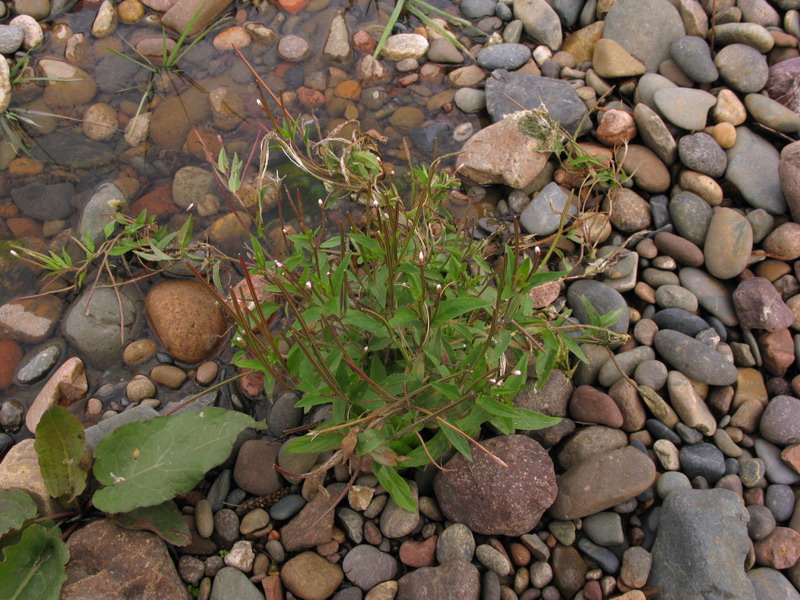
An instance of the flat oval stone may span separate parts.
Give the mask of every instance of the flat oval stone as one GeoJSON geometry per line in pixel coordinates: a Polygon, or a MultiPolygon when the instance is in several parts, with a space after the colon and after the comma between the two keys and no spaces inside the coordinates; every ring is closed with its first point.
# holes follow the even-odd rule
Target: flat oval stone
{"type": "Polygon", "coordinates": [[[716,104],[716,98],[711,94],[702,90],[674,87],[676,88],[663,88],[655,92],[654,99],[656,106],[666,119],[676,126],[692,131],[703,129],[706,125],[708,110],[716,104]]]}
{"type": "Polygon", "coordinates": [[[588,313],[583,303],[583,298],[587,299],[597,311],[601,315],[617,310],[622,309],[620,317],[610,328],[613,332],[622,333],[627,333],[629,318],[626,301],[621,294],[609,286],[601,282],[593,280],[579,280],[572,284],[569,289],[567,295],[568,304],[573,310],[574,315],[581,323],[589,323],[588,313]]]}
{"type": "Polygon", "coordinates": [[[524,65],[527,61],[531,59],[531,52],[529,48],[522,44],[510,44],[496,44],[485,48],[478,53],[476,57],[477,63],[483,68],[489,70],[499,69],[514,70],[524,65]]]}
{"type": "Polygon", "coordinates": [[[705,320],[698,316],[680,308],[668,308],[656,312],[653,319],[660,329],[669,329],[678,331],[690,337],[694,338],[699,332],[709,328],[710,326],[705,320]]]}
{"type": "Polygon", "coordinates": [[[752,227],[745,217],[733,209],[722,207],[716,209],[709,226],[704,247],[704,253],[706,268],[711,275],[720,279],[729,279],[737,276],[746,268],[752,251],[753,239],[752,227]]]}
{"type": "Polygon", "coordinates": [[[718,79],[719,74],[711,56],[709,47],[705,40],[696,36],[690,35],[677,38],[671,43],[670,52],[672,57],[683,72],[696,83],[712,83],[718,79]]]}
{"type": "Polygon", "coordinates": [[[692,170],[714,177],[720,177],[724,174],[727,163],[727,157],[724,150],[710,134],[699,132],[681,138],[678,143],[678,154],[683,165],[692,170]]]}
{"type": "Polygon", "coordinates": [[[731,327],[738,325],[738,318],[728,289],[719,281],[702,270],[690,267],[685,267],[679,271],[680,284],[691,291],[698,299],[700,306],[717,318],[725,325],[731,327]]]}
{"type": "Polygon", "coordinates": [[[766,57],[753,47],[743,44],[732,44],[720,50],[714,61],[722,79],[735,90],[744,93],[751,93],[760,91],[767,83],[769,72],[766,57]]]}
{"type": "Polygon", "coordinates": [[[722,355],[704,344],[677,331],[669,330],[661,330],[655,334],[654,344],[657,351],[666,361],[689,378],[701,383],[720,386],[730,385],[736,382],[738,377],[738,372],[735,366],[722,355]]]}
{"type": "Polygon", "coordinates": [[[783,214],[787,207],[781,188],[778,172],[780,161],[780,155],[773,145],[754,133],[748,127],[736,127],[737,134],[736,143],[727,151],[728,161],[725,177],[734,184],[748,203],[755,208],[762,208],[774,215],[783,214]]]}
{"type": "Polygon", "coordinates": [[[774,45],[774,40],[766,28],[756,23],[727,23],[715,26],[712,30],[717,44],[722,45],[727,45],[739,43],[751,46],[761,53],[765,53],[772,49],[774,45]]]}
{"type": "Polygon", "coordinates": [[[764,411],[760,423],[760,433],[768,441],[782,446],[800,443],[800,400],[791,396],[779,395],[771,399],[764,411]]]}
{"type": "Polygon", "coordinates": [[[713,215],[713,211],[710,205],[701,197],[690,192],[685,191],[677,194],[669,201],[669,211],[673,224],[680,235],[700,247],[705,243],[707,234],[713,215]]]}
{"type": "Polygon", "coordinates": [[[594,456],[567,470],[558,480],[558,494],[555,502],[549,509],[550,515],[557,519],[568,520],[584,517],[601,511],[637,496],[649,488],[653,483],[656,473],[655,466],[646,454],[631,446],[627,446],[604,454],[594,456]]]}
{"type": "Polygon", "coordinates": [[[791,134],[796,133],[800,128],[800,115],[777,101],[760,94],[748,94],[745,98],[745,106],[752,117],[758,122],[778,131],[791,134]]]}

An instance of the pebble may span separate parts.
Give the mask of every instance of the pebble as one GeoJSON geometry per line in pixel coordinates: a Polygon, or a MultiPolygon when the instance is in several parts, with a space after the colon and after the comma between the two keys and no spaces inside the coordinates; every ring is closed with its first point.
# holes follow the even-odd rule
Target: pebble
{"type": "Polygon", "coordinates": [[[497,69],[516,70],[532,58],[528,47],[521,44],[497,44],[485,48],[476,55],[476,61],[481,67],[490,71],[497,69]]]}
{"type": "Polygon", "coordinates": [[[760,91],[766,83],[769,75],[766,59],[760,52],[751,46],[737,43],[726,46],[718,52],[714,60],[715,65],[719,71],[720,77],[735,90],[744,93],[751,93],[760,91]]]}
{"type": "Polygon", "coordinates": [[[711,385],[730,385],[737,380],[738,374],[734,365],[721,354],[699,342],[677,331],[664,329],[656,333],[654,340],[655,348],[664,359],[679,371],[691,379],[711,385]]]}
{"type": "Polygon", "coordinates": [[[439,564],[444,564],[448,562],[459,560],[461,561],[470,562],[474,555],[476,544],[472,531],[466,526],[460,523],[456,523],[446,528],[440,536],[436,548],[436,559],[439,564]]]}
{"type": "Polygon", "coordinates": [[[727,164],[727,158],[724,151],[718,143],[707,133],[700,132],[684,136],[678,141],[678,154],[683,165],[690,169],[712,177],[720,177],[724,174],[727,164]]]}
{"type": "Polygon", "coordinates": [[[710,108],[716,104],[716,98],[708,92],[691,88],[665,87],[654,92],[654,101],[656,106],[666,119],[674,125],[690,131],[702,130],[706,124],[707,114],[710,108]]]}

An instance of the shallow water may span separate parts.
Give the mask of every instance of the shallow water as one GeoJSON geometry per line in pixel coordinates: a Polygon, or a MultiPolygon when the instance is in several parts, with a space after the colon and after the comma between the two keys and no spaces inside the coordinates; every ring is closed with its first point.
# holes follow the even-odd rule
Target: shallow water
{"type": "MultiPolygon", "coordinates": [[[[90,32],[98,7],[86,5],[54,20],[42,46],[31,53],[32,66],[43,58],[65,60],[65,33],[86,38],[66,52],[97,84],[96,92],[89,101],[73,104],[42,95],[42,84],[28,84],[28,90],[15,90],[11,107],[31,111],[25,114],[40,126],[22,125],[30,150],[20,151],[9,169],[0,174],[2,216],[20,216],[9,194],[33,182],[54,183],[67,182],[74,186],[69,216],[54,222],[28,220],[17,224],[18,235],[7,226],[0,233],[0,303],[41,292],[44,274],[9,255],[9,242],[43,250],[59,246],[75,232],[83,209],[101,183],[123,179],[136,180],[128,214],[138,215],[136,200],[162,188],[169,188],[176,171],[188,165],[210,169],[202,148],[196,143],[191,148],[186,138],[196,129],[210,145],[221,140],[231,157],[235,151],[245,158],[270,122],[257,102],[260,95],[253,75],[235,52],[216,50],[211,40],[226,28],[243,23],[258,23],[274,29],[277,38],[294,32],[310,42],[310,57],[296,64],[285,61],[277,54],[276,43],[254,42],[240,51],[253,68],[275,92],[286,91],[287,107],[294,115],[315,118],[315,129],[324,135],[349,119],[360,121],[362,131],[373,130],[386,139],[379,147],[400,191],[405,187],[408,160],[427,163],[435,155],[455,151],[469,134],[480,127],[477,118],[452,109],[452,89],[444,80],[444,69],[416,80],[396,71],[394,63],[384,62],[391,74],[390,81],[362,87],[361,93],[351,93],[356,61],[365,54],[354,51],[354,59],[343,65],[326,64],[322,53],[331,20],[339,12],[345,16],[350,35],[359,30],[380,31],[377,7],[370,1],[357,2],[316,0],[294,17],[278,11],[269,4],[234,4],[220,19],[219,24],[179,62],[180,71],[161,85],[157,82],[151,99],[139,106],[152,74],[144,67],[115,55],[109,48],[141,61],[133,47],[143,39],[162,40],[162,27],[141,21],[132,25],[120,24],[111,36],[96,40],[90,32]],[[81,128],[86,108],[97,103],[108,104],[118,116],[118,129],[108,140],[90,140],[81,128]],[[241,102],[237,118],[221,127],[209,107],[209,94],[215,89],[228,87],[241,102]],[[123,138],[124,127],[140,110],[153,112],[150,134],[146,141],[133,149],[123,138]],[[413,128],[405,129],[391,117],[402,107],[419,108],[413,128]],[[312,109],[298,100],[298,87],[321,93],[325,105],[312,109]],[[20,168],[19,158],[37,160],[44,169],[35,173],[20,168]]],[[[308,216],[325,192],[324,187],[272,153],[270,157],[287,191],[303,202],[308,216]]],[[[109,399],[124,396],[124,385],[137,370],[120,364],[104,371],[89,364],[90,396],[109,399]]],[[[200,215],[195,205],[182,212],[173,208],[159,214],[158,221],[177,229],[192,212],[197,232],[202,232],[230,211],[224,200],[218,200],[219,212],[200,215]]],[[[0,400],[15,398],[28,406],[48,377],[30,386],[13,385],[0,393],[0,400]]],[[[158,395],[164,404],[202,389],[192,382],[177,392],[158,395]]],[[[15,157],[7,151],[0,161],[5,168],[15,157]]],[[[62,297],[65,310],[76,297],[73,293],[62,297]]],[[[25,354],[40,344],[19,343],[25,354]]],[[[408,31],[419,22],[405,22],[398,30],[408,31]]],[[[276,227],[277,210],[265,216],[276,227]]],[[[76,353],[69,347],[60,362],[76,353]]],[[[143,297],[151,283],[139,285],[143,297]]],[[[28,436],[24,427],[14,437],[28,436]]],[[[62,335],[58,324],[51,337],[62,335]]]]}

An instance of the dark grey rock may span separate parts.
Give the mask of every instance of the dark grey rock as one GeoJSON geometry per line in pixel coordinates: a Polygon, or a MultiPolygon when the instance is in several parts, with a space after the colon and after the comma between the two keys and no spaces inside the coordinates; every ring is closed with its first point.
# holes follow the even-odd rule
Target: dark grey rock
{"type": "Polygon", "coordinates": [[[584,122],[584,131],[591,128],[591,123],[585,117],[587,110],[585,105],[576,92],[567,82],[523,73],[512,73],[497,69],[486,82],[487,109],[494,122],[498,122],[508,115],[521,110],[533,109],[543,105],[547,108],[552,119],[559,122],[569,133],[574,133],[580,123],[584,122]]]}
{"type": "MultiPolygon", "coordinates": [[[[677,194],[670,200],[669,209],[671,220],[679,234],[700,247],[704,245],[707,233],[713,214],[711,206],[704,200],[693,193],[684,191],[677,194]]],[[[720,148],[725,160],[724,151],[720,148]]],[[[684,136],[683,140],[692,136],[684,136]]]]}
{"type": "Polygon", "coordinates": [[[602,315],[621,309],[621,313],[618,319],[610,328],[613,332],[622,333],[627,333],[629,318],[626,301],[621,294],[609,286],[599,281],[586,279],[577,281],[570,286],[567,295],[568,304],[572,308],[574,317],[582,323],[589,324],[589,315],[583,301],[585,297],[598,313],[602,315]]]}
{"type": "Polygon", "coordinates": [[[724,173],[727,165],[727,158],[725,152],[709,134],[703,132],[699,132],[681,137],[678,143],[678,152],[681,162],[689,169],[717,178],[721,177],[724,173]]]}
{"type": "Polygon", "coordinates": [[[278,501],[268,510],[271,518],[278,521],[290,519],[298,513],[307,503],[303,497],[297,494],[289,494],[278,501]]]}
{"type": "Polygon", "coordinates": [[[342,564],[346,579],[366,592],[379,583],[394,579],[398,571],[397,560],[390,554],[381,551],[376,547],[366,544],[353,547],[346,555],[342,564]]]}
{"type": "Polygon", "coordinates": [[[711,56],[709,45],[702,38],[695,36],[683,36],[674,39],[670,47],[670,53],[675,62],[686,75],[696,83],[712,83],[718,79],[719,74],[711,56]]]}
{"type": "Polygon", "coordinates": [[[270,433],[276,437],[282,437],[284,430],[295,428],[301,424],[303,413],[303,409],[295,406],[299,399],[296,393],[290,392],[285,392],[278,397],[273,404],[270,410],[268,420],[268,429],[270,433]]]}
{"type": "Polygon", "coordinates": [[[708,329],[709,325],[705,320],[698,316],[680,308],[667,308],[656,312],[653,319],[660,329],[669,329],[678,331],[688,336],[693,338],[702,331],[708,329]]]}
{"type": "Polygon", "coordinates": [[[691,479],[698,477],[702,477],[712,485],[716,483],[725,473],[725,458],[721,451],[715,446],[709,443],[699,443],[697,444],[683,447],[680,451],[680,461],[682,471],[691,479]]]}
{"type": "Polygon", "coordinates": [[[779,395],[771,399],[763,412],[760,423],[760,433],[768,441],[778,445],[788,445],[800,443],[800,400],[791,396],[779,395]]]}
{"type": "Polygon", "coordinates": [[[776,526],[776,520],[771,510],[767,507],[763,505],[749,505],[747,508],[750,518],[748,525],[748,534],[752,540],[757,541],[764,539],[772,533],[776,526]]]}
{"type": "Polygon", "coordinates": [[[772,513],[777,522],[787,521],[791,518],[795,505],[795,499],[793,491],[790,486],[782,484],[772,484],[767,487],[765,498],[765,505],[772,513]]]}
{"type": "Polygon", "coordinates": [[[800,481],[800,473],[798,473],[788,465],[781,459],[781,449],[766,440],[758,438],[755,442],[755,449],[757,457],[761,459],[765,465],[767,479],[772,483],[791,485],[800,481]]]}
{"type": "Polygon", "coordinates": [[[570,202],[570,195],[555,182],[550,182],[539,192],[522,212],[519,219],[522,227],[527,233],[537,236],[547,236],[557,231],[562,219],[562,213],[566,208],[569,215],[575,215],[577,210],[570,202]]]}
{"type": "Polygon", "coordinates": [[[609,550],[594,543],[587,538],[581,538],[577,544],[578,548],[601,567],[605,573],[614,574],[618,572],[620,564],[619,559],[609,550]]]}
{"type": "Polygon", "coordinates": [[[735,366],[723,355],[710,348],[704,344],[677,331],[665,329],[656,333],[654,340],[655,348],[664,360],[689,378],[702,383],[721,386],[734,384],[738,377],[738,372],[735,366]]]}
{"type": "Polygon", "coordinates": [[[766,568],[757,568],[749,571],[747,576],[751,583],[754,591],[756,600],[800,600],[800,594],[788,579],[780,572],[774,569],[766,568]]]}
{"type": "Polygon", "coordinates": [[[666,0],[621,0],[614,4],[605,19],[604,37],[614,40],[639,60],[644,63],[648,72],[655,72],[663,61],[670,57],[670,47],[674,40],[685,35],[683,22],[677,9],[666,0]]]}
{"type": "Polygon", "coordinates": [[[17,367],[14,376],[16,382],[21,385],[31,385],[43,379],[60,361],[65,354],[66,350],[66,341],[62,338],[55,338],[51,340],[33,348],[25,355],[17,367]]]}
{"type": "Polygon", "coordinates": [[[38,182],[34,182],[25,186],[11,189],[10,194],[17,207],[26,215],[39,220],[54,220],[65,219],[71,215],[73,211],[71,200],[75,193],[74,185],[66,182],[48,185],[38,182]]]}
{"type": "Polygon", "coordinates": [[[462,561],[453,561],[437,567],[426,567],[417,569],[405,575],[398,580],[397,600],[451,600],[455,598],[462,600],[478,600],[481,592],[480,574],[477,568],[472,564],[462,561]]]}
{"type": "Polygon", "coordinates": [[[517,69],[531,59],[531,52],[529,48],[522,44],[496,44],[485,48],[477,54],[476,59],[478,65],[485,69],[490,70],[500,69],[513,70],[517,69]]]}
{"type": "Polygon", "coordinates": [[[653,549],[653,562],[648,584],[660,589],[659,598],[663,600],[686,600],[690,598],[724,598],[728,600],[757,600],[745,575],[744,562],[750,546],[746,528],[748,513],[735,493],[728,490],[714,489],[710,490],[676,490],[668,495],[662,507],[656,540],[653,549]]]}
{"type": "Polygon", "coordinates": [[[735,145],[727,150],[728,162],[725,177],[734,184],[747,202],[755,208],[761,208],[774,215],[782,215],[786,210],[786,203],[781,189],[779,173],[780,155],[773,145],[744,126],[736,127],[737,135],[735,145]]]}

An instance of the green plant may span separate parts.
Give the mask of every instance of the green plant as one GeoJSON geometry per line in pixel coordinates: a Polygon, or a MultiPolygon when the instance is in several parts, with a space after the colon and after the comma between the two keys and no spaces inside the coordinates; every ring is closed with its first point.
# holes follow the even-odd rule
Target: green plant
{"type": "Polygon", "coordinates": [[[535,309],[529,292],[538,286],[563,280],[566,272],[550,272],[537,254],[523,250],[517,230],[505,244],[495,239],[476,241],[443,208],[443,202],[460,182],[434,165],[411,168],[408,203],[382,177],[381,159],[369,137],[356,134],[349,140],[333,135],[314,144],[298,122],[285,115],[282,124],[270,113],[275,127],[270,136],[277,148],[312,176],[326,182],[330,195],[320,201],[322,225],[311,229],[298,217],[295,234],[284,228],[289,253],[282,259],[270,258],[258,238],[252,238],[250,262],[240,258],[247,282],[246,293],[224,307],[236,324],[234,364],[263,373],[267,394],[276,387],[301,391],[299,406],[307,412],[321,407],[324,421],[313,432],[290,440],[288,448],[295,452],[335,451],[326,466],[355,459],[362,468],[369,463],[380,482],[402,508],[415,509],[408,485],[397,471],[436,462],[452,448],[470,458],[473,447],[486,451],[479,440],[483,426],[504,433],[548,427],[560,421],[513,405],[513,398],[525,386],[530,366],[540,386],[555,368],[570,369],[570,355],[584,359],[581,342],[605,342],[612,334],[605,328],[619,317],[610,313],[586,327],[569,320],[569,312],[535,309]],[[366,205],[358,222],[351,216],[349,232],[328,233],[324,208],[344,195],[366,205]],[[273,321],[282,314],[279,328],[273,321]]]}
{"type": "Polygon", "coordinates": [[[65,535],[81,520],[102,511],[119,525],[127,528],[151,530],[173,545],[187,545],[192,537],[173,498],[194,488],[207,472],[227,459],[238,435],[243,429],[264,427],[245,414],[218,408],[211,408],[127,424],[108,434],[91,453],[86,446],[83,427],[67,409],[56,406],[45,412],[37,426],[35,445],[42,477],[49,493],[74,510],[58,515],[38,516],[38,510],[29,493],[19,490],[0,490],[0,598],[57,599],[66,576],[65,569],[69,556],[59,525],[70,526],[65,535]]]}
{"type": "Polygon", "coordinates": [[[126,39],[121,38],[138,57],[131,56],[110,47],[104,47],[114,54],[139,66],[148,71],[148,79],[138,105],[134,120],[142,114],[144,107],[154,93],[159,80],[165,77],[170,80],[173,76],[183,76],[180,64],[187,53],[206,37],[209,33],[220,25],[223,20],[211,24],[189,41],[190,33],[199,19],[202,5],[193,15],[181,32],[177,40],[172,40],[167,34],[167,30],[162,28],[162,53],[159,60],[154,61],[139,52],[126,39]]]}
{"type": "Polygon", "coordinates": [[[134,261],[146,271],[145,276],[152,276],[180,260],[186,260],[196,264],[201,271],[211,268],[217,278],[223,256],[207,243],[192,243],[193,227],[193,217],[189,217],[178,231],[169,232],[167,228],[156,223],[155,217],[143,210],[135,219],[115,212],[103,229],[103,241],[96,244],[89,232],[84,233],[83,240],[75,237],[70,238],[77,252],[72,252],[65,246],[60,253],[50,250],[47,254],[19,245],[11,245],[11,252],[20,258],[48,272],[47,278],[63,281],[65,285],[52,293],[81,289],[90,270],[96,266],[95,285],[101,276],[107,276],[114,286],[117,272],[120,268],[130,275],[134,261]],[[149,263],[166,263],[159,269],[152,268],[149,263]]]}

